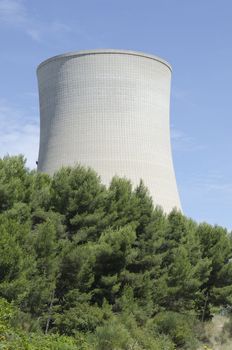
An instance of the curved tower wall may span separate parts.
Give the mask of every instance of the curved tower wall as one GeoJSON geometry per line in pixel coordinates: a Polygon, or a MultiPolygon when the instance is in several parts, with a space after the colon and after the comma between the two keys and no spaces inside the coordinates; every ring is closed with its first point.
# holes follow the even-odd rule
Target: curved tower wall
{"type": "Polygon", "coordinates": [[[169,123],[169,111],[171,68],[166,62],[156,57],[138,52],[114,50],[96,50],[71,53],[53,57],[40,64],[37,71],[38,77],[40,105],[40,143],[38,165],[38,170],[52,174],[62,166],[73,165],[77,163],[94,168],[102,178],[103,183],[108,184],[114,175],[130,178],[135,186],[141,178],[149,189],[155,204],[161,205],[166,213],[174,207],[181,209],[176,183],[171,154],[169,123]]]}

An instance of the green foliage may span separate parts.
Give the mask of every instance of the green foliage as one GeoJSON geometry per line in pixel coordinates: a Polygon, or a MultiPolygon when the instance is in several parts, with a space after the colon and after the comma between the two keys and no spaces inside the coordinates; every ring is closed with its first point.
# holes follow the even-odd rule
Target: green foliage
{"type": "Polygon", "coordinates": [[[5,333],[10,326],[11,321],[13,320],[16,315],[16,311],[13,305],[7,302],[5,299],[1,298],[0,299],[0,334],[1,334],[5,333]]]}
{"type": "Polygon", "coordinates": [[[97,350],[109,349],[112,350],[116,349],[125,350],[133,349],[136,350],[175,350],[175,345],[169,338],[164,335],[159,335],[153,332],[147,327],[138,327],[133,317],[128,315],[123,315],[123,314],[119,317],[115,317],[113,318],[102,326],[98,327],[96,330],[94,340],[94,348],[97,350]]]}
{"type": "Polygon", "coordinates": [[[195,223],[175,210],[166,216],[160,207],[154,208],[151,198],[142,180],[135,190],[129,180],[115,177],[107,188],[101,184],[100,179],[94,171],[81,166],[63,168],[52,177],[27,170],[23,156],[0,159],[0,349],[60,349],[105,350],[115,349],[154,350],[197,349],[197,335],[194,330],[200,322],[211,318],[215,307],[232,307],[232,241],[226,230],[221,227],[195,223]]]}
{"type": "Polygon", "coordinates": [[[96,350],[104,350],[125,349],[129,349],[130,344],[132,339],[131,338],[129,333],[125,327],[121,324],[119,322],[113,320],[113,321],[109,322],[103,326],[102,327],[98,327],[95,334],[96,334],[96,350]]]}
{"type": "Polygon", "coordinates": [[[28,173],[27,169],[25,167],[25,160],[23,156],[15,157],[11,157],[7,156],[0,160],[0,212],[8,209],[12,207],[15,202],[27,202],[29,198],[31,181],[31,177],[28,173]]]}
{"type": "Polygon", "coordinates": [[[215,306],[230,306],[232,301],[232,287],[231,283],[232,279],[232,247],[231,240],[225,229],[217,226],[212,227],[212,226],[205,224],[200,224],[197,229],[196,234],[199,238],[203,258],[207,258],[210,262],[211,266],[207,280],[202,284],[200,289],[201,293],[201,297],[198,301],[197,306],[202,312],[203,319],[209,319],[212,315],[211,309],[215,306]]]}
{"type": "Polygon", "coordinates": [[[74,306],[69,308],[62,313],[56,314],[54,321],[54,326],[60,333],[70,335],[74,335],[79,332],[85,333],[94,332],[96,328],[104,324],[105,321],[111,318],[112,314],[111,309],[103,306],[101,308],[95,305],[89,305],[89,303],[84,301],[80,302],[76,301],[74,306]]]}
{"type": "Polygon", "coordinates": [[[163,312],[156,315],[154,319],[154,330],[159,333],[169,336],[177,348],[178,349],[185,349],[189,350],[191,349],[195,349],[197,344],[196,343],[194,331],[194,318],[189,317],[189,315],[183,315],[179,313],[168,311],[170,312],[163,312]]]}

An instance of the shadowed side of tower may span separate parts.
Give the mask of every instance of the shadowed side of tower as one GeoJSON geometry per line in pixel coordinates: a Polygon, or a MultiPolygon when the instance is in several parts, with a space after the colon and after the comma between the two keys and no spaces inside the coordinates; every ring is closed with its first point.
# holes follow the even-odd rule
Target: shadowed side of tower
{"type": "Polygon", "coordinates": [[[159,58],[138,52],[117,50],[95,50],[93,51],[84,51],[56,56],[40,64],[37,71],[38,77],[40,104],[40,144],[38,164],[38,170],[52,174],[62,166],[73,165],[77,163],[94,168],[102,178],[103,183],[108,184],[114,175],[128,177],[135,186],[142,179],[152,195],[155,204],[161,205],[166,213],[175,207],[181,210],[173,166],[170,142],[169,115],[171,68],[166,62],[159,58]]]}

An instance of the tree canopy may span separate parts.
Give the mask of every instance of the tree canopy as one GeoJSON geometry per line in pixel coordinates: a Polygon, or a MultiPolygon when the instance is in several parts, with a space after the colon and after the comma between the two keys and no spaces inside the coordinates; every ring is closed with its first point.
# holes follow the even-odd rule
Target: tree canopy
{"type": "Polygon", "coordinates": [[[27,170],[23,156],[0,158],[0,344],[6,345],[2,349],[97,349],[101,350],[120,349],[162,349],[197,349],[197,324],[211,318],[216,307],[232,307],[232,242],[230,233],[221,227],[197,223],[187,218],[175,209],[167,216],[160,207],[154,207],[148,191],[142,181],[135,189],[128,179],[114,177],[108,188],[102,184],[99,176],[91,169],[80,166],[63,168],[52,176],[27,170]]]}

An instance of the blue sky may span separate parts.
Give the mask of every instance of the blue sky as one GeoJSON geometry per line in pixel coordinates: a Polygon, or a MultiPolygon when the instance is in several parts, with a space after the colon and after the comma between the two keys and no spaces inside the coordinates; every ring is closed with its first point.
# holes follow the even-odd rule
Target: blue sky
{"type": "Polygon", "coordinates": [[[160,56],[170,62],[173,68],[171,103],[171,127],[174,165],[184,213],[198,221],[205,221],[232,229],[232,164],[231,160],[232,146],[232,67],[232,0],[71,0],[21,0],[0,0],[0,155],[23,153],[28,159],[28,166],[33,167],[37,158],[39,137],[39,113],[37,84],[35,71],[38,64],[48,57],[68,51],[99,48],[112,48],[138,50],[160,56]]]}

